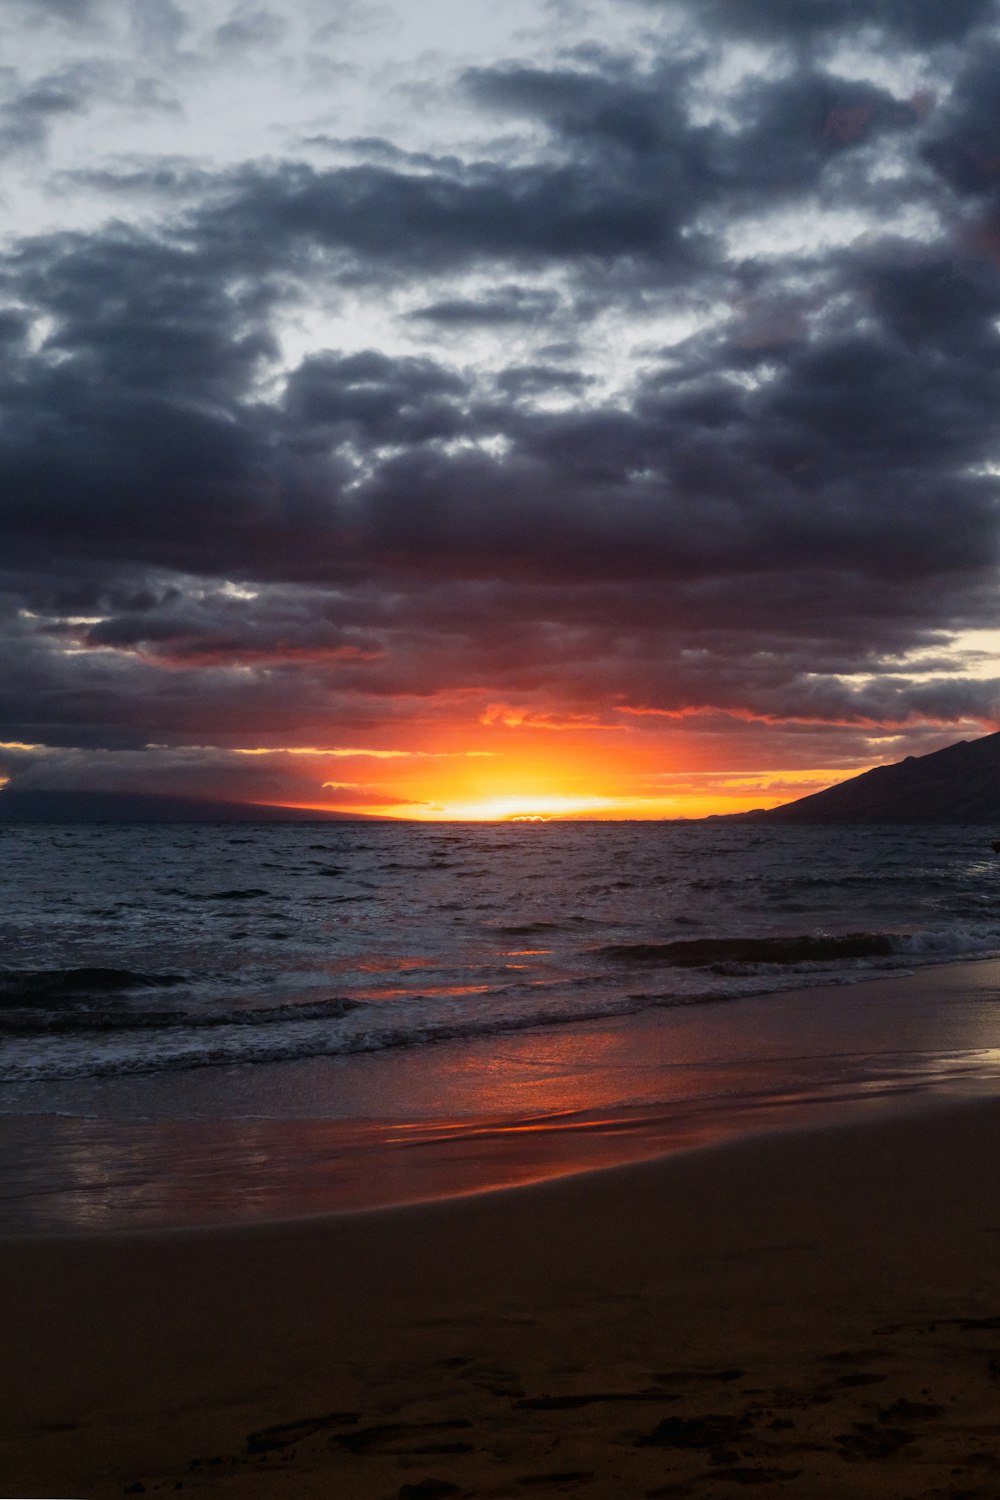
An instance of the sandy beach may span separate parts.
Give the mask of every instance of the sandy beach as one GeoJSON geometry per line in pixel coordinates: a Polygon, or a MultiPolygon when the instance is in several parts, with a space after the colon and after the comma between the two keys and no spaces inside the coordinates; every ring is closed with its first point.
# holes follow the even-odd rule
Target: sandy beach
{"type": "Polygon", "coordinates": [[[258,1497],[335,1495],[350,1500],[579,1494],[586,1497],[732,1495],[746,1487],[809,1496],[995,1497],[1000,1454],[1000,1104],[928,1102],[910,1112],[747,1139],[647,1163],[447,1202],[246,1229],[7,1241],[0,1246],[4,1301],[2,1494],[96,1497],[187,1491],[258,1497]]]}

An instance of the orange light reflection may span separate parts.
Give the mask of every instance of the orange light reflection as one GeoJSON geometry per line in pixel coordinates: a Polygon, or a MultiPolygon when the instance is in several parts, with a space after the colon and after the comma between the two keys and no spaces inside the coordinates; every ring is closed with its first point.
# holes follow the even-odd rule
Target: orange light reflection
{"type": "MultiPolygon", "coordinates": [[[[474,985],[421,985],[421,992],[426,995],[462,995],[484,993],[493,987],[488,984],[478,984],[474,985]]],[[[365,998],[387,999],[402,996],[409,996],[412,992],[412,987],[384,987],[373,989],[365,989],[365,998]]]]}

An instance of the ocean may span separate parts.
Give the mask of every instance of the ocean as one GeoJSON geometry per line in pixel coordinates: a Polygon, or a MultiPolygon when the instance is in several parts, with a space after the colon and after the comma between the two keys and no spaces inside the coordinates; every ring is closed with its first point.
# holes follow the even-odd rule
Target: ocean
{"type": "Polygon", "coordinates": [[[8,1232],[72,1232],[278,1217],[492,1187],[710,1139],[819,1106],[861,1107],[914,1090],[994,1087],[1000,1076],[1000,995],[983,965],[981,984],[859,987],[864,979],[1000,954],[1000,862],[989,830],[966,826],[795,828],[712,820],[687,823],[602,823],[6,826],[0,833],[3,889],[0,979],[0,1227],[8,1232]]]}

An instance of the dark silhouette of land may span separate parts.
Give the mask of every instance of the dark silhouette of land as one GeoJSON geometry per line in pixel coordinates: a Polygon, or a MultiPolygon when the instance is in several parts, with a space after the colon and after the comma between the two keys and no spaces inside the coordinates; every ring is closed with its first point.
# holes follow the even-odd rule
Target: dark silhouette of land
{"type": "Polygon", "coordinates": [[[1000,732],[971,741],[960,741],[934,753],[873,769],[847,781],[773,809],[734,815],[745,820],[773,823],[851,823],[1000,822],[1000,732]]]}
{"type": "Polygon", "coordinates": [[[360,817],[326,811],[146,794],[108,792],[20,790],[9,787],[0,792],[0,823],[119,823],[142,822],[170,823],[191,822],[264,822],[268,823],[354,821],[360,817]]]}

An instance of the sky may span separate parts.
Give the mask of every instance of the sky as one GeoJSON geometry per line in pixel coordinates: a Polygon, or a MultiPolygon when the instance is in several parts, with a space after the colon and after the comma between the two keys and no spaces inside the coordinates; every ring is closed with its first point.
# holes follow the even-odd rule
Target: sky
{"type": "Polygon", "coordinates": [[[522,815],[685,817],[775,805],[871,767],[1000,728],[1000,5],[990,0],[471,0],[0,0],[0,779],[9,789],[160,793],[425,819],[522,815]]]}

